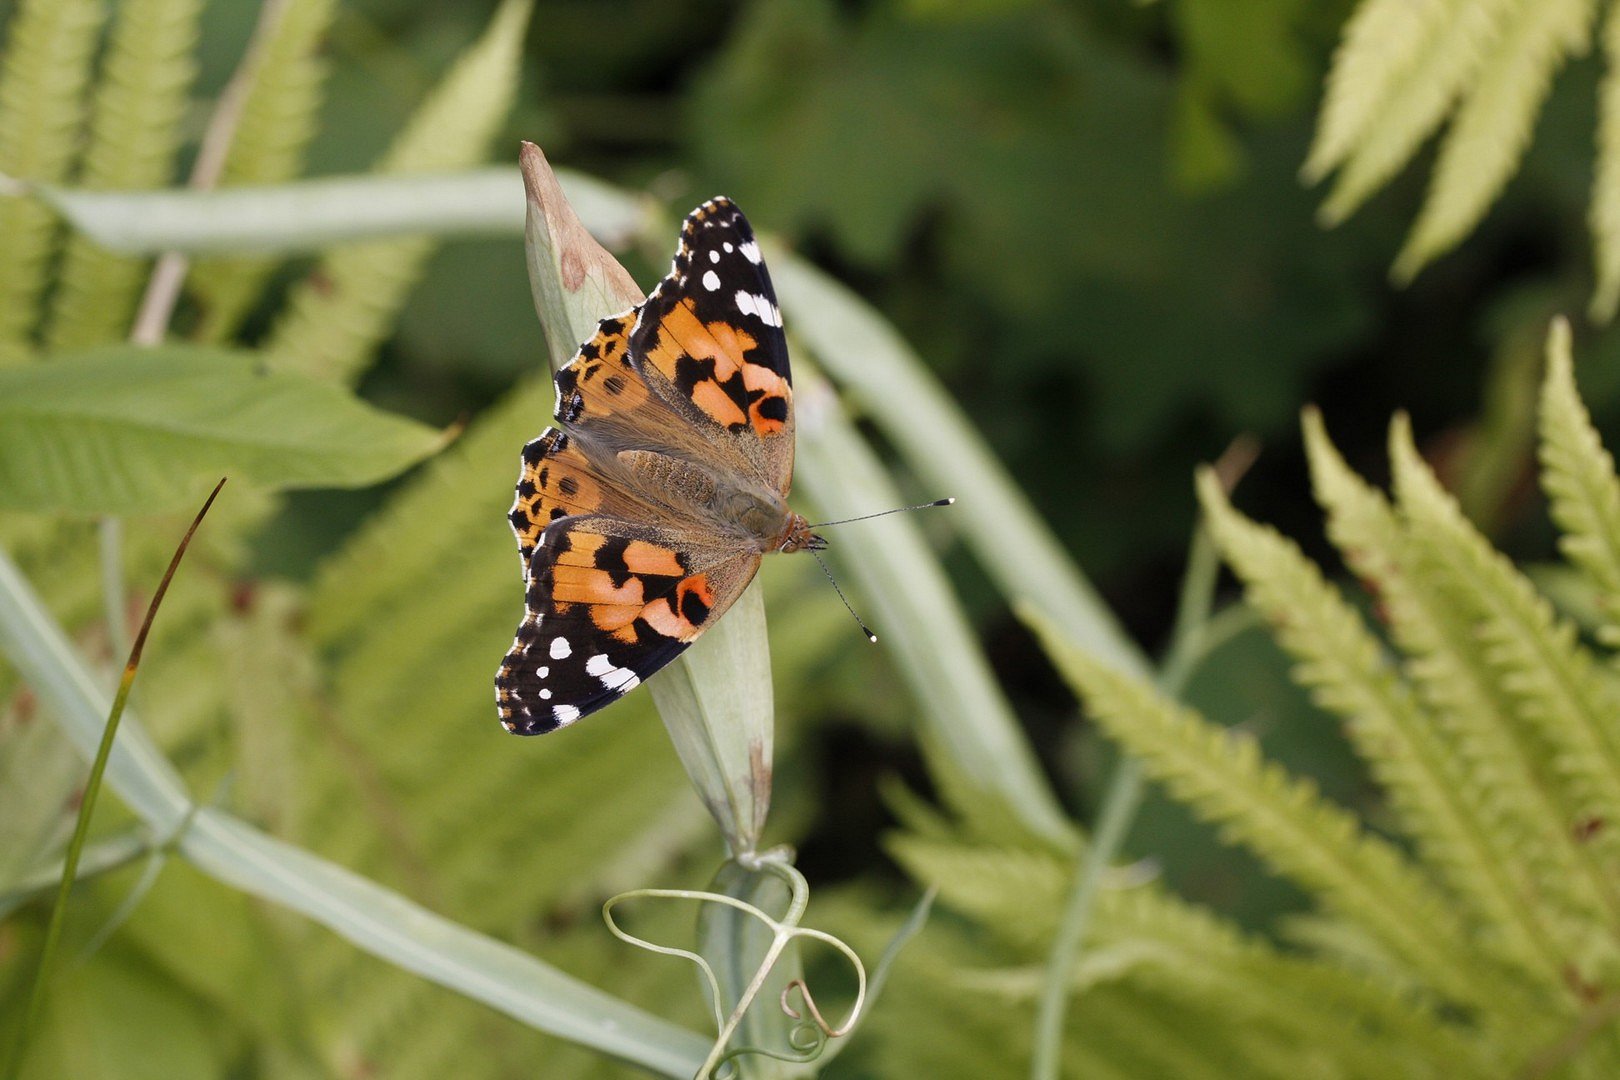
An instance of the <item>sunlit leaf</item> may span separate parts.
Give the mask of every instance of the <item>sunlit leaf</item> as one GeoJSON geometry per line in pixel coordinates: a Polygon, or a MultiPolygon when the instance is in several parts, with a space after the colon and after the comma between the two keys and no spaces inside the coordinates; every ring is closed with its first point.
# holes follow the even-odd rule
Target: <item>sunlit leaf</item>
{"type": "Polygon", "coordinates": [[[132,347],[98,349],[50,364],[0,373],[0,508],[115,514],[167,510],[188,503],[224,474],[270,488],[356,487],[378,482],[425,458],[443,442],[440,436],[421,424],[377,411],[346,392],[301,376],[262,372],[250,354],[179,346],[147,351],[132,347]]]}

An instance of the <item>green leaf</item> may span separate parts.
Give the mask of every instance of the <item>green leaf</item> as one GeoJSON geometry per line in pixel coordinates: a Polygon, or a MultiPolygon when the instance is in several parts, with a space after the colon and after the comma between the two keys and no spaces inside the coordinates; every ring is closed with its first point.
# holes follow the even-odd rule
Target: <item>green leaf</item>
{"type": "Polygon", "coordinates": [[[201,1001],[138,957],[123,951],[99,956],[91,966],[65,965],[20,1071],[20,1080],[49,1080],[60,1077],[81,1077],[99,1080],[205,1080],[228,1073],[236,1032],[201,1001]]]}
{"type": "Polygon", "coordinates": [[[46,720],[32,703],[22,703],[0,710],[0,891],[12,887],[42,859],[65,842],[74,786],[82,782],[82,764],[52,723],[46,720]]]}
{"type": "MultiPolygon", "coordinates": [[[[1610,919],[1620,905],[1609,886],[1603,864],[1565,825],[1573,815],[1561,802],[1559,785],[1515,717],[1510,699],[1500,692],[1469,612],[1448,601],[1438,577],[1425,572],[1418,551],[1386,498],[1351,471],[1328,438],[1319,414],[1309,409],[1303,422],[1315,496],[1328,516],[1328,534],[1353,570],[1377,596],[1395,642],[1406,655],[1405,673],[1435,721],[1463,776],[1457,795],[1477,821],[1482,840],[1511,882],[1538,881],[1540,902],[1527,908],[1527,930],[1560,938],[1571,952],[1570,929],[1610,919]]],[[[1476,890],[1474,907],[1486,895],[1476,890]]]]}
{"type": "Polygon", "coordinates": [[[1446,18],[1457,5],[1457,0],[1436,3],[1414,4],[1404,0],[1363,0],[1347,23],[1327,83],[1327,93],[1319,115],[1316,137],[1303,171],[1308,182],[1316,182],[1345,160],[1394,93],[1397,82],[1418,67],[1441,35],[1446,18]]]}
{"type": "MultiPolygon", "coordinates": [[[[300,173],[308,143],[316,131],[327,67],[324,45],[337,5],[335,0],[293,0],[261,7],[259,18],[275,20],[273,31],[248,58],[249,84],[220,178],[222,187],[287,181],[300,173]]],[[[197,336],[202,340],[217,341],[230,336],[276,266],[271,260],[223,260],[196,267],[188,282],[205,315],[197,336]]]]}
{"type": "MultiPolygon", "coordinates": [[[[1428,570],[1441,582],[1452,602],[1469,614],[1498,688],[1512,702],[1531,743],[1559,778],[1559,801],[1573,812],[1563,823],[1565,829],[1585,834],[1595,822],[1600,826],[1620,818],[1620,730],[1616,724],[1616,690],[1571,623],[1557,615],[1528,579],[1488,542],[1465,517],[1416,450],[1406,418],[1398,417],[1390,432],[1391,460],[1398,505],[1428,570]]],[[[1615,831],[1601,826],[1585,839],[1600,855],[1611,857],[1620,841],[1615,831]]]]}
{"type": "Polygon", "coordinates": [[[165,510],[188,504],[219,475],[238,477],[269,488],[358,487],[378,482],[427,457],[443,440],[426,426],[374,410],[344,391],[299,376],[264,373],[251,354],[180,346],[151,350],[118,345],[40,366],[0,372],[0,508],[120,514],[165,510]]]}
{"type": "MultiPolygon", "coordinates": [[[[105,192],[22,182],[0,190],[0,201],[28,196],[42,200],[100,246],[127,254],[154,254],[171,250],[192,254],[296,254],[317,252],[335,243],[415,234],[519,236],[524,230],[525,214],[519,170],[508,165],[458,171],[400,175],[387,173],[347,175],[262,186],[247,186],[210,191],[180,189],[140,192],[105,192]]],[[[586,175],[559,169],[556,174],[567,198],[600,239],[612,246],[640,233],[647,214],[645,201],[586,175]]]]}
{"type": "MultiPolygon", "coordinates": [[[[1339,166],[1333,189],[1323,204],[1320,217],[1329,226],[1343,221],[1409,161],[1421,145],[1439,128],[1485,60],[1511,11],[1523,6],[1524,0],[1448,0],[1429,8],[1436,22],[1422,38],[1423,48],[1407,68],[1393,75],[1377,97],[1348,77],[1348,67],[1358,52],[1347,47],[1340,52],[1330,84],[1335,85],[1341,67],[1346,68],[1345,97],[1367,93],[1363,126],[1351,139],[1332,139],[1336,155],[1327,155],[1321,138],[1306,167],[1307,179],[1316,179],[1339,166]]],[[[1362,51],[1373,64],[1381,64],[1380,48],[1399,56],[1401,49],[1368,41],[1362,51]]],[[[1376,6],[1391,8],[1410,6],[1398,0],[1388,0],[1376,6]]],[[[1330,122],[1324,112],[1323,131],[1330,122]]]]}

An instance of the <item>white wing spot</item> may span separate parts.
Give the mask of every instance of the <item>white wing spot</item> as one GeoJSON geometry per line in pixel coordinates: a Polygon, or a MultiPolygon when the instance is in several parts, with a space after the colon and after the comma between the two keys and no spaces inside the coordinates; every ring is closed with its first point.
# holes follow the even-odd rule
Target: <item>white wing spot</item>
{"type": "Polygon", "coordinates": [[[705,274],[702,280],[704,287],[710,291],[716,291],[720,286],[720,280],[715,271],[709,270],[705,274]]]}
{"type": "Polygon", "coordinates": [[[580,713],[578,707],[567,705],[558,705],[552,707],[553,718],[559,727],[566,726],[572,723],[579,718],[580,713]]]}
{"type": "Polygon", "coordinates": [[[758,264],[762,262],[762,256],[756,241],[750,240],[741,245],[740,251],[751,263],[758,264]]]}
{"type": "Polygon", "coordinates": [[[537,677],[541,679],[547,678],[549,674],[549,666],[544,665],[537,667],[537,677]]]}
{"type": "Polygon", "coordinates": [[[718,264],[721,257],[719,251],[711,249],[709,252],[709,257],[712,264],[718,264]]]}
{"type": "Polygon", "coordinates": [[[782,325],[780,310],[767,298],[739,290],[735,295],[735,303],[741,312],[754,315],[767,325],[777,327],[782,325]]]}
{"type": "Polygon", "coordinates": [[[728,241],[723,243],[723,248],[725,252],[730,253],[735,250],[734,245],[728,241]]]}
{"type": "Polygon", "coordinates": [[[538,691],[538,696],[543,700],[549,700],[552,696],[552,691],[546,688],[543,688],[538,691]]]}
{"type": "Polygon", "coordinates": [[[599,654],[589,658],[586,664],[587,673],[600,679],[605,689],[626,693],[639,684],[639,678],[631,669],[616,666],[611,659],[604,654],[599,654]]]}
{"type": "Polygon", "coordinates": [[[571,655],[571,646],[566,638],[558,636],[551,642],[549,653],[552,659],[559,660],[564,659],[571,655]]]}

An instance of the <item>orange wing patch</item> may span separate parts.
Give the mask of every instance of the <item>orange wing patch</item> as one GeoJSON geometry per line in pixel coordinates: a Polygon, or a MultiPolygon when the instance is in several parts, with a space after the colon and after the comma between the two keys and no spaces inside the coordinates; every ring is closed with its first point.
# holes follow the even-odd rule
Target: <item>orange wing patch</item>
{"type": "Polygon", "coordinates": [[[696,314],[692,300],[685,299],[672,306],[658,324],[654,343],[647,351],[646,360],[715,422],[732,430],[751,426],[765,435],[781,431],[788,415],[789,383],[772,368],[746,360],[748,353],[759,345],[754,335],[727,321],[703,322],[696,314]]]}
{"type": "Polygon", "coordinates": [[[629,333],[634,323],[635,312],[600,321],[596,335],[581,347],[575,358],[558,372],[555,378],[557,393],[556,418],[565,423],[584,422],[634,410],[646,404],[649,392],[628,358],[629,333]]]}
{"type": "Polygon", "coordinates": [[[699,573],[681,580],[672,595],[662,597],[644,606],[641,616],[657,633],[685,642],[695,639],[702,630],[714,603],[714,594],[706,574],[699,573]]]}
{"type": "Polygon", "coordinates": [[[604,501],[603,491],[584,455],[574,448],[566,434],[555,429],[547,429],[542,435],[525,446],[515,500],[508,516],[518,540],[525,568],[541,533],[550,522],[568,515],[589,513],[601,509],[604,501]]]}
{"type": "Polygon", "coordinates": [[[559,547],[545,575],[551,603],[559,614],[567,614],[574,605],[584,605],[595,628],[612,634],[617,640],[634,643],[638,637],[634,624],[639,620],[661,636],[689,642],[700,633],[714,602],[714,593],[705,574],[689,574],[679,552],[647,540],[604,536],[579,526],[559,538],[559,547]]]}

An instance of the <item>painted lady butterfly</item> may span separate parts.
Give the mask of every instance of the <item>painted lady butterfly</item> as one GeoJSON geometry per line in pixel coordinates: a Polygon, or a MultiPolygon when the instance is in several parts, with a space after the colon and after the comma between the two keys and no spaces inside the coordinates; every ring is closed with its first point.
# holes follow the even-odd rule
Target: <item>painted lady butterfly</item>
{"type": "Polygon", "coordinates": [[[525,572],[527,611],[495,680],[498,713],[507,731],[527,735],[551,732],[609,704],[674,659],[734,602],[754,577],[764,553],[817,549],[825,544],[786,503],[793,471],[794,429],[790,368],[780,311],[754,235],[742,213],[725,197],[698,206],[685,220],[671,272],[639,307],[601,322],[597,332],[556,376],[555,424],[525,447],[511,518],[525,572]]]}

